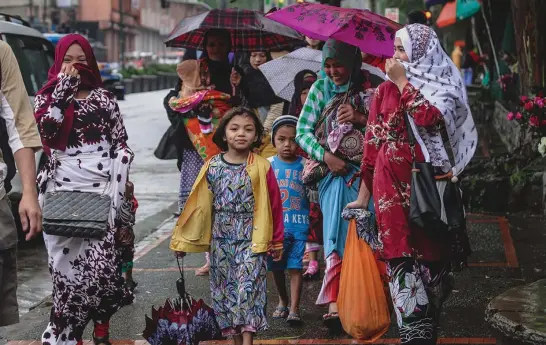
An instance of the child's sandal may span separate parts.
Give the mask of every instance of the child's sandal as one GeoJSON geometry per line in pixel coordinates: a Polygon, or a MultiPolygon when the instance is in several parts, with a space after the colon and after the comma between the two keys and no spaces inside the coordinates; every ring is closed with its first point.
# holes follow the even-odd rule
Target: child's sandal
{"type": "Polygon", "coordinates": [[[287,323],[292,327],[301,325],[302,323],[301,317],[300,317],[299,313],[290,313],[287,318],[287,323]]]}
{"type": "Polygon", "coordinates": [[[306,271],[303,275],[303,278],[307,280],[311,280],[319,278],[319,274],[320,276],[318,261],[314,261],[310,262],[308,267],[306,271]]]}
{"type": "Polygon", "coordinates": [[[289,309],[286,307],[277,306],[272,316],[273,319],[285,319],[288,317],[289,313],[289,309]]]}

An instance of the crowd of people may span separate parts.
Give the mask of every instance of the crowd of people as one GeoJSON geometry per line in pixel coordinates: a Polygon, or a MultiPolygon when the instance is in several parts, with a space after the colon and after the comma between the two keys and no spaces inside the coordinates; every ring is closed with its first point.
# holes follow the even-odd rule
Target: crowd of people
{"type": "MultiPolygon", "coordinates": [[[[272,58],[270,51],[249,52],[238,61],[230,59],[230,33],[220,29],[210,30],[204,38],[203,53],[199,60],[188,51],[185,60],[178,66],[179,84],[164,99],[180,171],[179,212],[170,247],[180,258],[189,253],[206,253],[206,263],[196,274],[210,276],[212,306],[223,336],[232,336],[235,344],[251,344],[256,333],[268,328],[268,318],[285,319],[292,326],[303,322],[299,304],[303,280],[319,278],[318,252],[323,251],[325,266],[323,282],[315,303],[328,309],[322,317],[327,328],[340,329],[337,301],[349,222],[340,216],[345,208],[370,210],[377,220],[379,249],[375,255],[386,264],[390,293],[402,344],[436,344],[440,310],[453,285],[452,269],[463,266],[470,249],[463,229],[453,237],[440,239],[409,221],[413,162],[431,162],[440,192],[468,164],[473,155],[477,138],[461,74],[442,48],[434,31],[424,24],[410,24],[396,33],[392,58],[378,61],[388,80],[376,86],[361,66],[369,57],[354,46],[332,39],[325,42],[307,39],[310,48],[322,50],[322,71],[304,70],[294,76],[294,94],[290,103],[277,97],[258,67],[272,58]],[[280,299],[272,315],[266,315],[267,274],[270,270],[280,299]],[[290,279],[290,293],[286,288],[286,272],[290,279]]],[[[127,144],[128,136],[115,97],[101,86],[100,74],[88,40],[72,33],[59,40],[47,83],[36,96],[34,115],[38,130],[20,98],[24,92],[21,77],[13,77],[15,87],[6,86],[16,63],[0,41],[2,74],[3,117],[9,124],[10,143],[19,167],[23,167],[24,198],[21,206],[25,227],[32,234],[40,229],[41,209],[44,214],[44,234],[53,286],[53,304],[49,323],[42,337],[42,344],[82,344],[83,331],[90,321],[94,323],[93,338],[96,345],[110,345],[109,320],[118,309],[132,302],[135,283],[123,278],[121,267],[131,268],[134,236],[130,234],[137,203],[130,192],[129,170],[135,156],[127,144]],[[94,193],[109,200],[104,214],[98,210],[84,220],[97,222],[103,236],[61,236],[65,229],[47,217],[59,207],[52,196],[65,192],[70,199],[94,193]],[[51,159],[37,177],[39,195],[32,194],[34,187],[30,154],[42,145],[51,159]]],[[[0,305],[2,320],[14,321],[13,307],[0,305]]],[[[9,259],[11,246],[2,249],[2,262],[9,259]]],[[[453,205],[441,203],[445,210],[453,205]]]]}

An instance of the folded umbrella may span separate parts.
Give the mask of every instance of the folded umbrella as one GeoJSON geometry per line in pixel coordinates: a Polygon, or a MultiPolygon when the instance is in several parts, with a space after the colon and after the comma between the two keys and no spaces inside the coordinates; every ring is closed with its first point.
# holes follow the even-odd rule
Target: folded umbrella
{"type": "MultiPolygon", "coordinates": [[[[322,51],[310,48],[301,48],[286,55],[268,62],[259,66],[259,68],[270,84],[276,95],[290,102],[295,91],[294,84],[294,78],[298,72],[308,69],[318,73],[322,68],[322,51]]],[[[362,69],[377,77],[379,83],[385,80],[385,73],[378,68],[365,63],[362,63],[362,69]]]]}
{"type": "Polygon", "coordinates": [[[286,25],[311,38],[325,41],[331,38],[359,47],[363,52],[380,57],[393,57],[393,45],[396,31],[403,26],[371,11],[351,8],[342,8],[314,3],[298,3],[268,14],[266,17],[286,25]]]}
{"type": "Polygon", "coordinates": [[[213,309],[210,307],[201,299],[197,301],[187,293],[184,278],[179,259],[177,258],[178,265],[181,276],[176,283],[178,294],[179,296],[173,299],[167,299],[164,305],[156,309],[152,308],[151,317],[145,316],[146,325],[142,335],[150,345],[198,345],[201,341],[218,340],[222,340],[221,331],[215,317],[213,309]]]}
{"type": "Polygon", "coordinates": [[[265,17],[263,13],[244,9],[214,9],[207,12],[194,16],[183,19],[175,28],[168,37],[165,43],[168,47],[203,49],[202,44],[207,31],[213,29],[224,29],[230,31],[232,42],[232,51],[263,51],[288,49],[295,45],[301,45],[303,37],[299,33],[288,27],[265,17]]]}

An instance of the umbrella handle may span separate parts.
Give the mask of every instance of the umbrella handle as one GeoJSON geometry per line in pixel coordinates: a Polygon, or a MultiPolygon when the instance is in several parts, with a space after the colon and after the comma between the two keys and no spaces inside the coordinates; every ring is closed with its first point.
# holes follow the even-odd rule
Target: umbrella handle
{"type": "Polygon", "coordinates": [[[177,257],[177,263],[179,270],[181,278],[179,278],[176,282],[177,291],[180,297],[183,298],[186,296],[185,282],[184,277],[183,271],[180,263],[180,259],[181,258],[177,257]]]}

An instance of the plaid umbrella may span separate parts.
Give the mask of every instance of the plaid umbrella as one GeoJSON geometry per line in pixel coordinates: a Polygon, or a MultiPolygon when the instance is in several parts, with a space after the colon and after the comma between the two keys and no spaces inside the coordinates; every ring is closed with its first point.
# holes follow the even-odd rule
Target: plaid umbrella
{"type": "Polygon", "coordinates": [[[265,17],[262,13],[254,11],[242,9],[213,9],[213,10],[194,16],[183,19],[174,29],[165,42],[168,47],[203,49],[202,45],[205,33],[211,29],[224,29],[229,30],[232,38],[232,51],[260,51],[277,49],[281,50],[291,48],[292,46],[301,44],[303,38],[300,34],[284,25],[271,20],[265,17]]]}

